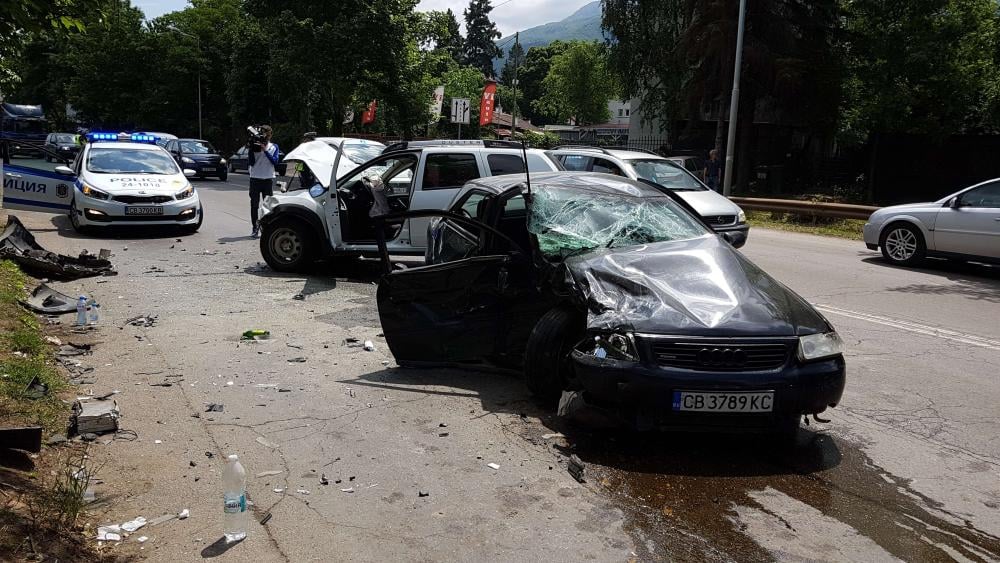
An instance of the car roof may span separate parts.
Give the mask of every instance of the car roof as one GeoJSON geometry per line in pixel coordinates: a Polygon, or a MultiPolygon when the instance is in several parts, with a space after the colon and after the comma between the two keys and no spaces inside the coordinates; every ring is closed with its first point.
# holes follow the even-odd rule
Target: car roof
{"type": "Polygon", "coordinates": [[[184,141],[188,141],[201,142],[208,143],[209,141],[203,139],[193,138],[180,138],[176,139],[170,139],[173,140],[184,141]]]}
{"type": "Polygon", "coordinates": [[[108,142],[101,141],[97,142],[91,142],[87,144],[91,147],[96,148],[127,149],[154,150],[164,151],[164,149],[156,144],[133,142],[108,142]]]}
{"type": "MultiPolygon", "coordinates": [[[[660,190],[648,184],[612,174],[589,172],[547,172],[530,174],[531,190],[561,189],[582,190],[612,195],[639,197],[669,197],[660,190]]],[[[465,186],[466,190],[475,187],[497,194],[499,194],[526,182],[525,174],[512,174],[497,176],[485,177],[469,181],[465,186]]]]}
{"type": "Polygon", "coordinates": [[[344,137],[316,137],[315,140],[338,145],[345,143],[360,144],[368,144],[385,147],[384,143],[378,141],[367,139],[344,137]]]}
{"type": "Polygon", "coordinates": [[[551,152],[559,154],[584,154],[588,155],[601,154],[612,156],[623,160],[642,159],[658,159],[665,160],[665,158],[655,153],[627,149],[584,146],[575,147],[571,146],[562,146],[552,150],[551,152]]]}

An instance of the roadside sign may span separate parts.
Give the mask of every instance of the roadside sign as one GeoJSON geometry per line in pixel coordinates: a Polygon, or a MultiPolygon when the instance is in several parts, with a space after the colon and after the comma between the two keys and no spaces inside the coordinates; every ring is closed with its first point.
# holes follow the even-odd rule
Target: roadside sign
{"type": "Polygon", "coordinates": [[[470,124],[470,100],[461,98],[452,98],[451,115],[451,123],[470,124]]]}

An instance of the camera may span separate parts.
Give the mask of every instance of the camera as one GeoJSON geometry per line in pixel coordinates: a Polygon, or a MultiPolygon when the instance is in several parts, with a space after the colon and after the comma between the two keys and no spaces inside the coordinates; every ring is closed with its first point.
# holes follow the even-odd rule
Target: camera
{"type": "Polygon", "coordinates": [[[267,142],[267,137],[261,130],[260,126],[254,126],[252,125],[247,127],[248,137],[247,147],[253,152],[261,152],[266,144],[267,142]]]}

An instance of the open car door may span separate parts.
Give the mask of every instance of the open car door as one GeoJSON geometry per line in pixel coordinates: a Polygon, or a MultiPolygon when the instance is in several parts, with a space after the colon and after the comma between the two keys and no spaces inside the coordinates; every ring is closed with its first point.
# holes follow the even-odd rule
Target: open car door
{"type": "Polygon", "coordinates": [[[443,217],[444,227],[458,243],[452,244],[449,261],[408,269],[392,271],[384,236],[379,237],[379,245],[386,271],[378,284],[377,301],[382,328],[390,349],[400,365],[443,365],[483,361],[496,355],[503,343],[504,307],[512,293],[512,285],[521,280],[525,255],[519,250],[497,254],[483,253],[485,233],[504,239],[515,249],[516,244],[502,233],[478,221],[449,212],[429,210],[419,210],[380,217],[379,221],[395,221],[421,217],[443,217]]]}
{"type": "Polygon", "coordinates": [[[47,163],[42,159],[11,158],[9,144],[5,141],[0,141],[0,155],[2,159],[2,208],[10,210],[40,211],[50,213],[68,213],[76,177],[72,175],[63,175],[54,171],[62,162],[47,163]]]}

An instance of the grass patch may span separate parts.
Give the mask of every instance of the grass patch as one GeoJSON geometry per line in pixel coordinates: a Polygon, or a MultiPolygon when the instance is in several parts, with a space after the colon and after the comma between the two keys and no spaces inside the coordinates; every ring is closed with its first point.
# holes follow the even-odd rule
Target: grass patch
{"type": "Polygon", "coordinates": [[[863,240],[863,230],[864,220],[850,219],[815,218],[785,213],[754,211],[747,211],[747,218],[751,226],[771,229],[788,231],[843,238],[853,240],[863,240]]]}
{"type": "Polygon", "coordinates": [[[46,435],[65,432],[69,407],[58,398],[59,392],[65,388],[66,382],[48,358],[47,345],[36,317],[26,311],[18,304],[18,300],[25,297],[30,280],[15,264],[9,261],[1,261],[0,266],[0,423],[12,425],[26,425],[37,424],[44,427],[46,435]],[[24,390],[35,377],[49,387],[49,394],[39,399],[29,399],[24,394],[24,390]]]}

